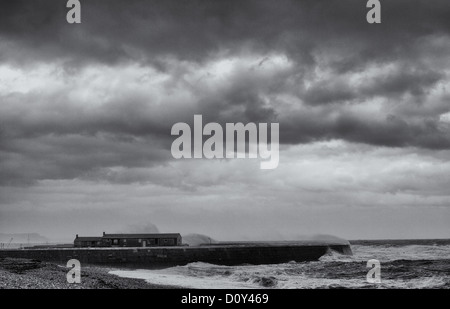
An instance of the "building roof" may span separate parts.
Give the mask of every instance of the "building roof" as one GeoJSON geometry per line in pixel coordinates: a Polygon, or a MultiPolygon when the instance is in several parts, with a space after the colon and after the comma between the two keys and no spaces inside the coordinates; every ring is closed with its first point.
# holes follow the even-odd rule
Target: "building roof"
{"type": "Polygon", "coordinates": [[[177,238],[182,236],[178,233],[154,233],[152,234],[104,234],[103,238],[126,238],[128,239],[133,238],[137,239],[156,238],[177,238]]]}
{"type": "Polygon", "coordinates": [[[101,241],[102,239],[102,237],[76,237],[76,239],[74,240],[79,241],[101,241]]]}

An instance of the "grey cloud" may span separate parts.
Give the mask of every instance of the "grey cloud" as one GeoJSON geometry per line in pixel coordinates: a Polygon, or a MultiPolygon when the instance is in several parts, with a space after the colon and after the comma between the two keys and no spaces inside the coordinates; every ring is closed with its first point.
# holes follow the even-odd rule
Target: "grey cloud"
{"type": "Polygon", "coordinates": [[[359,101],[360,102],[373,97],[384,97],[392,99],[396,99],[405,94],[409,94],[418,100],[422,99],[425,92],[445,77],[444,73],[429,69],[405,67],[401,65],[394,65],[395,67],[389,71],[379,75],[373,79],[369,79],[360,85],[352,85],[347,78],[336,75],[331,75],[327,80],[318,82],[309,89],[300,95],[306,104],[317,105],[333,103],[359,101]]]}
{"type": "Polygon", "coordinates": [[[444,73],[423,69],[412,68],[399,68],[394,72],[386,75],[378,77],[367,87],[362,92],[371,95],[382,95],[391,96],[396,94],[400,95],[405,93],[409,93],[416,97],[420,97],[432,86],[444,77],[444,73]]]}
{"type": "MultiPolygon", "coordinates": [[[[420,38],[432,34],[448,35],[450,24],[448,17],[450,8],[446,0],[434,1],[432,6],[428,1],[415,1],[413,6],[408,0],[383,3],[383,23],[374,27],[365,22],[366,8],[362,1],[281,1],[276,3],[272,1],[229,1],[225,2],[191,1],[184,3],[177,1],[127,1],[126,6],[120,1],[98,1],[83,1],[83,20],[81,25],[69,25],[65,20],[66,9],[62,1],[16,1],[3,5],[0,26],[0,35],[28,49],[36,59],[68,58],[72,60],[90,59],[94,61],[111,62],[129,59],[153,61],[156,56],[174,56],[178,58],[202,61],[218,51],[229,50],[255,49],[259,51],[281,51],[287,53],[300,64],[304,65],[313,61],[315,52],[322,50],[351,51],[352,65],[347,57],[336,63],[341,70],[346,67],[350,69],[369,60],[404,59],[415,52],[413,48],[420,38]]],[[[15,57],[13,51],[6,56],[15,57]]]]}
{"type": "Polygon", "coordinates": [[[385,119],[380,122],[376,121],[369,122],[352,117],[343,117],[339,119],[335,125],[335,131],[337,135],[341,135],[345,138],[352,141],[369,143],[377,145],[398,147],[409,146],[416,146],[434,149],[448,149],[450,146],[450,138],[438,131],[434,121],[430,121],[424,120],[417,124],[409,124],[406,120],[394,115],[388,115],[385,119]]]}
{"type": "MultiPolygon", "coordinates": [[[[68,97],[66,88],[48,93],[0,94],[0,101],[14,108],[1,109],[0,122],[0,183],[21,183],[38,179],[113,178],[107,169],[117,166],[136,168],[162,164],[170,158],[170,126],[179,121],[192,123],[194,113],[204,115],[205,121],[226,122],[280,122],[281,143],[292,144],[334,139],[392,147],[410,146],[434,149],[449,149],[450,145],[448,129],[439,128],[439,116],[449,104],[444,98],[433,98],[440,101],[429,108],[429,92],[439,83],[448,79],[444,64],[449,60],[448,46],[440,44],[431,51],[423,46],[439,38],[448,39],[450,32],[450,4],[446,1],[391,1],[383,2],[382,25],[370,25],[365,22],[366,8],[362,1],[199,1],[106,1],[82,1],[82,25],[69,25],[65,20],[65,1],[10,1],[2,5],[0,12],[0,63],[21,67],[42,63],[62,65],[65,74],[74,76],[83,69],[98,64],[114,67],[119,65],[134,64],[154,68],[169,75],[164,96],[183,86],[195,96],[194,103],[165,99],[155,105],[152,98],[128,91],[117,93],[98,108],[89,107],[91,102],[72,102],[68,97]],[[183,78],[198,67],[216,59],[243,55],[256,55],[254,66],[238,69],[230,76],[224,89],[207,89],[203,79],[192,85],[183,78]],[[259,74],[271,60],[270,54],[283,54],[293,65],[288,69],[262,78],[259,74]],[[370,68],[392,65],[393,69],[359,85],[352,85],[346,76],[363,73],[370,68]],[[374,99],[385,100],[395,107],[384,107],[370,119],[355,108],[374,99]],[[324,76],[314,83],[314,76],[316,69],[324,69],[324,76]],[[294,104],[282,96],[293,96],[294,104]]],[[[133,181],[131,176],[120,182],[133,181]]]]}
{"type": "Polygon", "coordinates": [[[375,145],[391,147],[409,147],[409,146],[433,149],[449,149],[450,145],[450,137],[447,133],[447,130],[443,131],[439,129],[438,122],[434,119],[424,119],[418,122],[409,122],[401,117],[394,115],[387,115],[383,118],[365,119],[343,112],[336,112],[339,116],[331,119],[326,118],[319,114],[305,114],[292,116],[284,122],[286,127],[281,132],[280,139],[282,143],[294,144],[299,143],[306,143],[323,139],[341,139],[359,143],[365,143],[375,145]]]}
{"type": "Polygon", "coordinates": [[[77,135],[46,135],[37,138],[16,140],[10,143],[7,148],[4,144],[0,150],[0,185],[9,185],[32,184],[37,180],[50,179],[67,179],[82,178],[98,180],[99,176],[104,168],[125,166],[129,167],[150,166],[165,161],[168,156],[167,152],[157,139],[138,140],[119,140],[114,136],[103,135],[97,137],[77,135]]]}
{"type": "MultiPolygon", "coordinates": [[[[152,98],[138,98],[129,93],[126,98],[109,100],[107,105],[96,108],[90,108],[91,102],[85,102],[83,107],[69,100],[64,92],[58,92],[48,95],[42,95],[38,93],[16,94],[1,98],[3,102],[16,107],[5,111],[0,116],[3,130],[13,136],[24,137],[34,137],[49,134],[76,134],[93,135],[104,132],[120,135],[142,136],[166,134],[170,129],[170,124],[148,118],[152,111],[150,102],[152,98]],[[33,102],[34,106],[31,110],[27,102],[33,102]]],[[[68,92],[70,86],[63,90],[68,92]]]]}

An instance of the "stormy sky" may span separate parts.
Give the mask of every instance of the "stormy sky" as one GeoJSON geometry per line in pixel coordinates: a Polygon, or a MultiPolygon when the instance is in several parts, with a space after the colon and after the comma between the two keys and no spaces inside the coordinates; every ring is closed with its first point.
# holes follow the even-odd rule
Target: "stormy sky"
{"type": "Polygon", "coordinates": [[[310,234],[330,234],[350,239],[379,238],[449,238],[450,229],[450,4],[448,0],[404,0],[382,1],[382,24],[366,23],[366,1],[357,0],[305,1],[138,1],[96,0],[82,1],[82,24],[66,23],[66,1],[34,1],[1,1],[0,8],[0,233],[37,232],[54,239],[71,239],[75,234],[92,235],[156,226],[162,232],[203,233],[220,240],[261,239],[293,239],[310,234]],[[194,114],[202,114],[204,122],[280,123],[280,163],[275,170],[261,170],[257,159],[238,160],[174,159],[169,151],[174,137],[170,135],[172,125],[178,122],[192,123],[194,114]]]}

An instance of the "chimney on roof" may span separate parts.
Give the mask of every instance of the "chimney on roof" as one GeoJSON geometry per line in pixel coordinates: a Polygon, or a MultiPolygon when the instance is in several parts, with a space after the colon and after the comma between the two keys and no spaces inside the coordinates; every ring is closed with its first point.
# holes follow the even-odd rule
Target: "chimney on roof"
{"type": "Polygon", "coordinates": [[[105,232],[103,232],[103,236],[105,236],[105,232]]]}
{"type": "Polygon", "coordinates": [[[78,238],[78,234],[76,234],[76,238],[78,238]]]}

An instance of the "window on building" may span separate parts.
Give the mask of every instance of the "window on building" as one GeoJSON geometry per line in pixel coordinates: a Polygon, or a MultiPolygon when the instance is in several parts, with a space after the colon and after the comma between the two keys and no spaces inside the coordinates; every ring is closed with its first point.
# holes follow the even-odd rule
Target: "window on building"
{"type": "Polygon", "coordinates": [[[118,243],[118,239],[114,239],[113,242],[114,245],[117,245],[118,243]]]}

